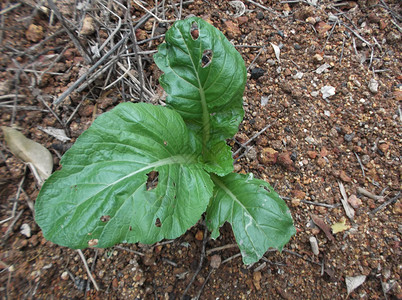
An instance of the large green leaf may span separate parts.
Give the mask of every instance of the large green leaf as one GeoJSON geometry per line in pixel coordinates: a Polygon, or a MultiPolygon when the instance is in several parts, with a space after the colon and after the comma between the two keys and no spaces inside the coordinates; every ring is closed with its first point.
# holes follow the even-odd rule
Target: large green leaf
{"type": "Polygon", "coordinates": [[[72,248],[84,248],[89,246],[106,247],[122,242],[134,242],[153,243],[164,238],[176,238],[197,222],[205,210],[212,195],[213,184],[208,174],[198,162],[201,151],[195,144],[190,142],[188,130],[180,115],[170,109],[146,104],[122,103],[112,110],[98,117],[89,129],[81,135],[73,146],[61,159],[62,169],[54,173],[45,183],[36,201],[36,221],[42,229],[45,237],[55,243],[72,248]],[[152,171],[157,171],[159,175],[156,188],[146,190],[147,175],[152,171]]]}
{"type": "Polygon", "coordinates": [[[291,215],[285,203],[266,181],[253,178],[252,174],[246,175],[232,173],[224,177],[212,176],[215,186],[213,196],[207,210],[207,222],[208,228],[212,231],[211,236],[216,239],[219,235],[219,229],[226,221],[231,223],[235,237],[240,249],[245,264],[250,264],[259,260],[270,247],[281,250],[295,232],[291,215]]]}
{"type": "Polygon", "coordinates": [[[204,159],[210,165],[210,169],[219,174],[226,174],[234,170],[230,164],[220,165],[218,169],[213,170],[213,166],[221,163],[221,160],[211,160],[213,156],[207,152],[215,153],[216,146],[227,138],[231,138],[237,131],[243,116],[242,99],[246,78],[246,69],[243,59],[233,46],[220,31],[202,19],[194,17],[184,20],[175,22],[165,35],[166,43],[159,46],[158,53],[154,55],[155,62],[164,73],[160,78],[160,82],[168,95],[166,103],[180,114],[191,130],[196,133],[203,146],[204,159]],[[208,51],[211,60],[203,66],[203,58],[208,51]],[[199,32],[191,35],[194,28],[199,32]]]}

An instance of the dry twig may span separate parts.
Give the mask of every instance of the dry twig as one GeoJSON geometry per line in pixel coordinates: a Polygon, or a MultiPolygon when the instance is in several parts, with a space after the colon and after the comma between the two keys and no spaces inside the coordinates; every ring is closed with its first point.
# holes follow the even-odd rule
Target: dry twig
{"type": "Polygon", "coordinates": [[[307,204],[313,205],[320,206],[328,208],[336,208],[340,206],[342,204],[336,203],[338,204],[328,204],[324,203],[316,202],[305,200],[300,200],[300,202],[307,204]]]}
{"type": "Polygon", "coordinates": [[[187,293],[194,281],[196,277],[199,273],[201,271],[204,260],[206,256],[205,253],[206,244],[208,240],[208,231],[206,226],[204,225],[205,227],[204,232],[204,236],[202,244],[201,254],[199,264],[194,274],[183,293],[181,299],[184,300],[187,293]]]}
{"type": "Polygon", "coordinates": [[[2,241],[2,243],[6,242],[13,229],[14,226],[21,216],[24,211],[25,210],[21,210],[14,218],[11,223],[7,229],[7,230],[4,235],[2,241]]]}
{"type": "Polygon", "coordinates": [[[237,247],[237,244],[228,244],[226,245],[210,249],[206,251],[206,254],[207,256],[214,252],[215,252],[231,248],[236,247],[237,247]]]}
{"type": "Polygon", "coordinates": [[[338,185],[342,196],[340,199],[344,208],[345,212],[349,219],[353,221],[353,220],[355,213],[354,209],[350,206],[347,200],[348,198],[343,184],[339,181],[338,180],[338,185]]]}
{"type": "Polygon", "coordinates": [[[368,191],[361,187],[358,187],[357,190],[358,193],[370,198],[377,201],[385,199],[384,198],[383,196],[379,196],[372,193],[368,191]]]}
{"type": "Polygon", "coordinates": [[[355,151],[354,153],[355,155],[361,168],[363,177],[365,178],[365,174],[364,167],[357,153],[355,151]]]}
{"type": "Polygon", "coordinates": [[[396,202],[400,196],[400,192],[398,192],[395,196],[382,204],[378,207],[372,211],[370,212],[371,216],[372,216],[383,209],[390,204],[396,202]]]}
{"type": "Polygon", "coordinates": [[[231,155],[233,156],[231,157],[236,157],[237,154],[243,149],[251,142],[263,133],[273,125],[277,120],[273,121],[275,122],[269,124],[263,128],[263,129],[258,132],[247,141],[245,143],[241,144],[239,149],[231,155]]]}
{"type": "Polygon", "coordinates": [[[120,246],[115,246],[114,248],[126,251],[140,256],[145,256],[145,254],[141,252],[130,249],[120,246]]]}
{"type": "Polygon", "coordinates": [[[67,96],[71,94],[71,92],[75,90],[80,84],[88,78],[88,76],[108,58],[113,54],[113,52],[117,50],[125,41],[127,37],[127,35],[126,35],[109,51],[96,62],[95,64],[72,85],[61,95],[52,104],[57,105],[61,103],[67,96]]]}
{"type": "Polygon", "coordinates": [[[241,253],[238,253],[234,255],[224,260],[223,260],[221,264],[224,264],[236,258],[241,256],[241,253]]]}
{"type": "Polygon", "coordinates": [[[81,43],[79,39],[77,38],[75,34],[66,23],[64,18],[53,1],[54,0],[48,0],[48,4],[50,8],[57,17],[76,47],[87,62],[92,62],[92,59],[90,55],[86,49],[81,43]]]}
{"type": "Polygon", "coordinates": [[[80,249],[79,249],[76,251],[80,254],[79,255],[83,262],[88,275],[94,286],[97,291],[99,291],[99,287],[94,278],[92,275],[92,273],[89,268],[86,260],[84,255],[80,249]]]}

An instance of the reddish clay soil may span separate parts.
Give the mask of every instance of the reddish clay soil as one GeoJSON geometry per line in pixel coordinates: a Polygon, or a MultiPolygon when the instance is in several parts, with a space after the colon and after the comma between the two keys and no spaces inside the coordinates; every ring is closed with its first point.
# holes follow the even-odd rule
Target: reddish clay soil
{"type": "MultiPolygon", "coordinates": [[[[222,31],[242,55],[248,69],[248,77],[244,100],[245,117],[235,138],[228,141],[235,151],[251,139],[238,153],[235,170],[240,173],[251,172],[270,183],[289,205],[298,232],[281,252],[268,251],[260,261],[250,266],[243,265],[230,225],[223,225],[219,239],[211,240],[200,222],[181,237],[154,245],[126,244],[107,249],[87,249],[82,252],[99,287],[98,292],[91,282],[78,252],[46,241],[34,220],[32,206],[39,192],[34,176],[21,160],[12,155],[0,133],[0,219],[1,223],[0,278],[2,299],[168,299],[341,299],[402,299],[401,277],[401,221],[402,207],[399,197],[401,186],[401,100],[401,6],[399,0],[339,1],[273,1],[269,0],[241,1],[158,1],[157,20],[133,1],[130,9],[116,1],[103,1],[89,6],[73,1],[57,1],[57,6],[73,36],[69,35],[56,15],[49,14],[50,8],[27,0],[16,2],[8,1],[1,3],[0,26],[0,126],[17,126],[27,137],[47,147],[54,157],[55,169],[59,168],[60,157],[97,116],[124,101],[149,101],[156,104],[163,101],[163,93],[157,80],[161,73],[153,63],[152,56],[171,23],[161,22],[195,15],[203,18],[222,31]],[[108,44],[97,58],[92,51],[104,43],[121,20],[121,30],[111,41],[118,43],[121,31],[134,26],[141,59],[131,59],[132,76],[143,82],[146,89],[140,96],[129,76],[106,88],[123,73],[118,67],[110,68],[81,89],[73,92],[56,107],[52,103],[111,48],[108,44]],[[63,142],[38,128],[55,127],[64,130],[71,141],[63,142]],[[348,217],[341,203],[340,184],[356,213],[353,220],[348,217]],[[184,296],[185,290],[198,267],[204,242],[206,251],[201,270],[184,296]],[[347,284],[355,276],[362,276],[364,282],[348,295],[347,284]],[[94,28],[82,28],[84,16],[91,16],[94,28]],[[314,254],[310,244],[311,237],[317,238],[319,254],[314,254]],[[330,226],[345,222],[339,233],[332,233],[330,226]],[[32,231],[28,236],[21,233],[22,224],[32,231]],[[280,63],[274,51],[275,45],[280,48],[280,63]],[[222,263],[216,269],[210,265],[220,259],[222,263]],[[324,99],[326,91],[336,93],[324,99]],[[127,20],[126,15],[131,15],[132,25],[127,20]]],[[[155,1],[142,1],[147,9],[155,13],[155,1]]],[[[113,60],[113,54],[102,66],[113,60]]]]}

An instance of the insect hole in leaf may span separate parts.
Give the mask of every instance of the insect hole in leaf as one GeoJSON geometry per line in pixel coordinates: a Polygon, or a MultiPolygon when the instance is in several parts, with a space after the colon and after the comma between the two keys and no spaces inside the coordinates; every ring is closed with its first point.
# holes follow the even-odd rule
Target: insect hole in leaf
{"type": "Polygon", "coordinates": [[[103,222],[107,222],[112,218],[108,215],[105,215],[103,216],[99,219],[103,222]]]}
{"type": "Polygon", "coordinates": [[[213,54],[211,50],[204,50],[201,61],[201,65],[203,69],[204,68],[208,66],[212,61],[212,58],[213,54]]]}
{"type": "Polygon", "coordinates": [[[197,40],[199,36],[198,24],[195,22],[193,22],[191,27],[190,34],[193,40],[197,40]]]}
{"type": "Polygon", "coordinates": [[[146,187],[147,191],[151,190],[156,188],[158,183],[158,177],[159,173],[156,171],[151,171],[150,173],[146,174],[148,176],[146,184],[146,187]]]}
{"type": "Polygon", "coordinates": [[[265,186],[261,186],[269,193],[273,192],[272,191],[271,189],[265,186]]]}

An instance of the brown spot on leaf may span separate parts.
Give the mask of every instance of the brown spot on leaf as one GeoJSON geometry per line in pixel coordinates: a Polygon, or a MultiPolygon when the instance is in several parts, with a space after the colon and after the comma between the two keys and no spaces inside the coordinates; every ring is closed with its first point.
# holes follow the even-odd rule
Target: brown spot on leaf
{"type": "Polygon", "coordinates": [[[103,222],[107,222],[112,218],[108,215],[105,215],[103,216],[99,219],[103,222]]]}

